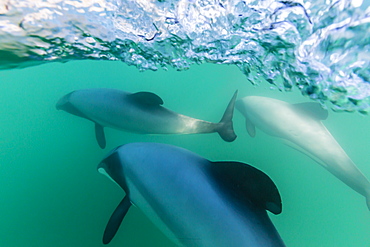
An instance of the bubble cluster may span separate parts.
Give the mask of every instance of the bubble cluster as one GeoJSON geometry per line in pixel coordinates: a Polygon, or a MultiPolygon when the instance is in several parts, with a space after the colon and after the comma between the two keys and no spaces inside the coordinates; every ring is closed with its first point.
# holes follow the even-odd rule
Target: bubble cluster
{"type": "Polygon", "coordinates": [[[256,85],[261,81],[266,81],[281,90],[288,91],[295,87],[310,98],[329,103],[334,110],[343,111],[357,111],[363,113],[370,111],[370,37],[370,12],[358,9],[362,1],[328,0],[302,1],[248,0],[0,0],[0,68],[5,69],[29,66],[51,61],[63,61],[84,59],[105,60],[120,60],[141,70],[156,70],[160,68],[172,67],[178,70],[185,70],[195,63],[235,64],[245,74],[248,81],[256,85]]]}

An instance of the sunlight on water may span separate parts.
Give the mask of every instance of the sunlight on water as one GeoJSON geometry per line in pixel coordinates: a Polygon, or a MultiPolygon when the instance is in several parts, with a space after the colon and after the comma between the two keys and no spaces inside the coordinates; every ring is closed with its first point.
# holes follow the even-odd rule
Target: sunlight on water
{"type": "Polygon", "coordinates": [[[4,69],[8,68],[28,66],[51,61],[64,61],[84,59],[119,60],[143,70],[171,67],[181,70],[187,69],[194,63],[234,64],[243,72],[252,84],[258,84],[262,78],[282,90],[290,91],[295,86],[305,95],[322,102],[328,102],[329,106],[337,110],[368,112],[370,108],[370,76],[369,65],[370,51],[368,37],[370,25],[369,13],[359,8],[361,1],[287,1],[265,0],[261,1],[223,0],[170,0],[158,1],[120,0],[69,1],[1,0],[0,5],[0,67],[4,69]]]}

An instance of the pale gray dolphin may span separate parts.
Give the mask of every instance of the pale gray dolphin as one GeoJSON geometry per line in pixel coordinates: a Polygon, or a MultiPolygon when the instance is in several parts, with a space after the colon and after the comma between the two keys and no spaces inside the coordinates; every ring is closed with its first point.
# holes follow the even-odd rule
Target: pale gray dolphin
{"type": "Polygon", "coordinates": [[[282,138],[289,141],[293,147],[308,155],[351,188],[365,197],[367,205],[370,211],[370,183],[357,167],[323,124],[320,120],[327,118],[328,112],[321,107],[319,103],[311,102],[307,103],[293,104],[271,98],[255,96],[248,96],[236,102],[236,108],[246,117],[246,128],[251,137],[255,137],[255,126],[270,135],[282,138]]]}
{"type": "Polygon", "coordinates": [[[77,116],[85,118],[95,123],[95,132],[97,141],[101,148],[105,148],[106,142],[103,127],[109,127],[138,133],[149,134],[181,134],[204,133],[210,133],[217,132],[223,140],[230,142],[235,140],[236,136],[234,132],[232,120],[237,91],[234,94],[220,122],[218,123],[213,123],[185,116],[169,110],[161,106],[163,103],[162,99],[154,93],[146,92],[131,93],[114,89],[98,88],[100,89],[87,89],[74,91],[61,98],[56,104],[56,108],[66,111],[77,116]]]}
{"type": "Polygon", "coordinates": [[[271,179],[261,171],[249,165],[238,162],[212,162],[184,149],[166,144],[152,143],[131,143],[119,147],[111,151],[101,162],[98,167],[99,172],[108,176],[125,191],[126,195],[112,215],[104,232],[103,243],[107,244],[113,238],[130,206],[135,205],[170,239],[179,246],[204,247],[276,247],[285,246],[269,217],[266,210],[279,214],[282,210],[281,199],[277,188],[271,179]]]}

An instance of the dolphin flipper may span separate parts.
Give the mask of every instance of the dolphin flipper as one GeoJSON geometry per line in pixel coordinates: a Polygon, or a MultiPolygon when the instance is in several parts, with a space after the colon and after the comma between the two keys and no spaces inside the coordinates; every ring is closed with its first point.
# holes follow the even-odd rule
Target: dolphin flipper
{"type": "Polygon", "coordinates": [[[120,226],[122,221],[129,209],[131,205],[130,199],[129,199],[128,195],[126,195],[117,207],[110,218],[105,229],[105,231],[103,237],[103,244],[108,244],[113,238],[117,232],[120,226]]]}
{"type": "Polygon", "coordinates": [[[106,146],[106,141],[104,131],[104,127],[100,125],[97,123],[95,123],[95,131],[96,139],[100,147],[100,148],[104,149],[106,146]]]}
{"type": "Polygon", "coordinates": [[[276,214],[280,214],[282,211],[282,204],[279,192],[276,186],[269,176],[263,172],[247,164],[239,162],[211,162],[210,171],[217,182],[226,192],[232,196],[242,204],[248,204],[251,202],[258,207],[262,208],[276,214]]]}
{"type": "Polygon", "coordinates": [[[255,127],[253,123],[247,118],[246,119],[246,128],[248,133],[251,137],[255,137],[256,133],[255,127]]]}

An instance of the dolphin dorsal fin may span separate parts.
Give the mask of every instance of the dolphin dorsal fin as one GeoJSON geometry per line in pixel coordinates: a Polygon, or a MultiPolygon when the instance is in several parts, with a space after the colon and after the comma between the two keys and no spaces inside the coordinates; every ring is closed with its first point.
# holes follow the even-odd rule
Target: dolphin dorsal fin
{"type": "Polygon", "coordinates": [[[306,102],[302,103],[294,104],[292,105],[300,111],[303,112],[308,115],[310,115],[310,116],[320,120],[325,120],[328,116],[328,111],[322,108],[322,107],[319,103],[313,102],[306,102]]]}
{"type": "Polygon", "coordinates": [[[156,106],[161,105],[163,104],[163,100],[157,95],[151,92],[136,92],[138,93],[134,93],[128,96],[129,98],[139,104],[149,106],[156,106]]]}
{"type": "Polygon", "coordinates": [[[226,162],[211,162],[210,171],[216,182],[224,191],[242,204],[247,204],[251,202],[256,206],[264,209],[276,214],[280,214],[282,210],[282,204],[280,195],[276,186],[269,176],[257,169],[245,163],[225,161],[226,162]]]}
{"type": "Polygon", "coordinates": [[[246,119],[246,128],[248,133],[251,137],[255,137],[256,133],[255,126],[247,117],[246,119]]]}
{"type": "Polygon", "coordinates": [[[131,205],[131,203],[128,195],[127,194],[119,204],[113,213],[108,222],[103,236],[103,244],[108,244],[113,238],[117,232],[120,226],[122,221],[129,209],[131,205]]]}

